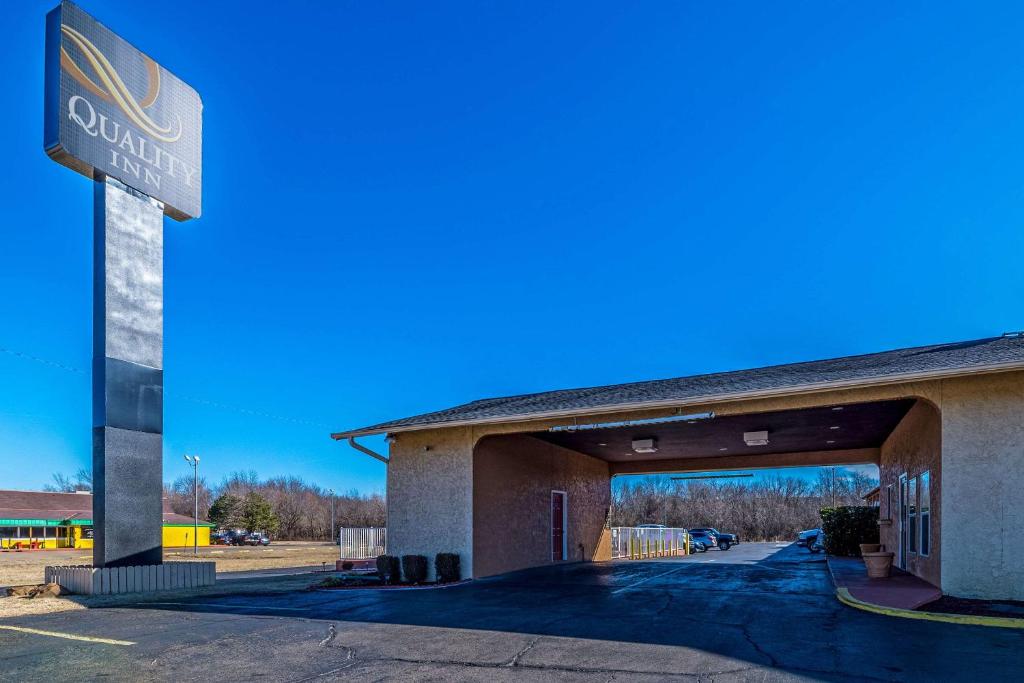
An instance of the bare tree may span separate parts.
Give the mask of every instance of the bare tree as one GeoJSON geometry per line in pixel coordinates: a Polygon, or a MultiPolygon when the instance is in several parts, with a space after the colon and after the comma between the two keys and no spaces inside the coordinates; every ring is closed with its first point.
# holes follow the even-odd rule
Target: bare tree
{"type": "Polygon", "coordinates": [[[832,473],[824,469],[814,483],[798,478],[777,476],[744,483],[705,481],[670,481],[663,478],[641,478],[625,484],[613,491],[613,525],[632,526],[647,523],[657,523],[669,526],[696,528],[708,526],[735,533],[748,540],[773,540],[792,539],[800,530],[820,526],[820,509],[831,505],[834,489],[837,505],[861,504],[860,495],[878,483],[859,473],[837,475],[833,484],[832,473]]]}

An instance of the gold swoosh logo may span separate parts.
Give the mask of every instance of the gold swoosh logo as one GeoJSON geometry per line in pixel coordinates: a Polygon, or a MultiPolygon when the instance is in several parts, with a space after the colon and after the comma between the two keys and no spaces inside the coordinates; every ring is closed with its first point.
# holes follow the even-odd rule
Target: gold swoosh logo
{"type": "Polygon", "coordinates": [[[159,94],[160,86],[160,68],[151,58],[144,56],[148,79],[148,90],[142,100],[136,100],[127,87],[120,76],[101,51],[79,32],[66,25],[61,25],[62,32],[82,53],[100,82],[96,83],[83,71],[62,46],[61,51],[61,65],[69,74],[92,94],[115,105],[138,127],[152,137],[166,143],[176,142],[182,135],[182,123],[178,117],[176,133],[170,126],[162,126],[149,117],[144,110],[154,103],[159,94]]]}

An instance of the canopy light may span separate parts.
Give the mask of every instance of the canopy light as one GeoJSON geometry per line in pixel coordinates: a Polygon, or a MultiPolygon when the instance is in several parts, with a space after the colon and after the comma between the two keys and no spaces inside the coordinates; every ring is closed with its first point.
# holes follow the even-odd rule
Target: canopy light
{"type": "Polygon", "coordinates": [[[715,415],[714,411],[701,413],[688,414],[659,418],[600,423],[561,425],[549,428],[548,432],[571,432],[596,429],[604,429],[635,426],[653,425],[665,423],[682,422],[693,424],[705,420],[713,419],[715,415]]]}
{"type": "Polygon", "coordinates": [[[744,441],[747,446],[761,446],[768,445],[769,442],[767,429],[760,431],[744,432],[743,437],[744,441]]]}
{"type": "Polygon", "coordinates": [[[634,452],[639,453],[654,453],[658,451],[655,439],[650,438],[648,439],[636,439],[632,441],[632,447],[634,452]]]}

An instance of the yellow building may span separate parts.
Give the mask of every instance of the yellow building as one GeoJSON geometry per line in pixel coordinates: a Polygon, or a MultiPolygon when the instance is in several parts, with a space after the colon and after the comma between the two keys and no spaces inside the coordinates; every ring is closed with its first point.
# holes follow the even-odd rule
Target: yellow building
{"type": "MultiPolygon", "coordinates": [[[[93,547],[92,528],[92,496],[89,492],[60,493],[16,491],[0,491],[0,549],[46,549],[69,548],[87,549],[93,547]]],[[[198,545],[209,546],[212,523],[200,520],[197,526],[192,518],[171,512],[164,500],[163,519],[163,547],[184,547],[193,545],[198,534],[198,545]]]]}

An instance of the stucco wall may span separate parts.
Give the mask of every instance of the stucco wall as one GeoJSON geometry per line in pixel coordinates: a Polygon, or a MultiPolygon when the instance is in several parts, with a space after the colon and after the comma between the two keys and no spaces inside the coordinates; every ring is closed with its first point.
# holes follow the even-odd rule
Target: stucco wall
{"type": "Polygon", "coordinates": [[[469,575],[473,564],[472,531],[472,435],[468,429],[448,429],[401,434],[391,446],[387,478],[388,550],[391,554],[421,554],[428,557],[429,577],[434,578],[434,556],[441,551],[459,553],[464,578],[469,575]]]}
{"type": "Polygon", "coordinates": [[[1024,372],[974,379],[946,380],[942,392],[942,487],[943,545],[957,550],[942,555],[942,588],[945,593],[967,597],[1024,600],[1024,372]]]}
{"type": "Polygon", "coordinates": [[[556,490],[567,492],[567,561],[609,559],[610,546],[601,542],[607,510],[610,503],[610,480],[608,464],[603,461],[526,435],[486,437],[475,448],[473,471],[474,497],[473,507],[474,575],[480,577],[551,563],[551,491],[556,490]]]}
{"type": "Polygon", "coordinates": [[[929,401],[919,400],[896,427],[880,449],[881,456],[879,467],[880,489],[880,518],[892,522],[880,525],[880,540],[887,550],[898,553],[899,547],[897,514],[899,490],[898,477],[905,473],[911,478],[918,477],[922,472],[929,471],[931,529],[929,554],[907,553],[907,570],[936,586],[941,586],[941,511],[942,489],[941,464],[941,420],[937,409],[929,401]],[[892,510],[886,493],[888,485],[892,485],[892,510]]]}

